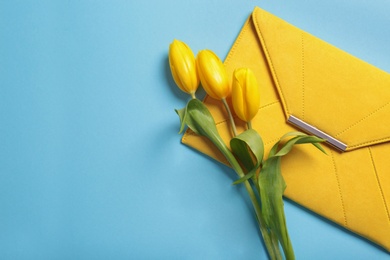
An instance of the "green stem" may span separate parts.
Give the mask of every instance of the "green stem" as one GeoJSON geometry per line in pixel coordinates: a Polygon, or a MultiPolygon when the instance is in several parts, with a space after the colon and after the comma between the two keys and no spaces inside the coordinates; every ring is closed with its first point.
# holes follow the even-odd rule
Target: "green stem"
{"type": "Polygon", "coordinates": [[[192,99],[196,99],[195,92],[191,92],[190,94],[192,98],[192,99]]]}
{"type": "MultiPolygon", "coordinates": [[[[212,116],[205,105],[200,100],[190,100],[185,109],[177,111],[182,123],[186,123],[188,127],[198,134],[206,137],[221,151],[237,174],[239,178],[244,177],[245,173],[241,167],[241,166],[235,157],[219,134],[212,116]]],[[[260,205],[259,198],[248,181],[243,181],[244,185],[247,191],[255,211],[258,224],[265,245],[268,253],[271,259],[281,259],[281,252],[279,248],[279,244],[277,239],[274,239],[274,231],[267,227],[260,205]]],[[[226,100],[223,101],[228,110],[226,100]]],[[[231,124],[234,124],[233,119],[231,124]]],[[[229,112],[231,118],[232,120],[231,114],[229,112]]]]}
{"type": "Polygon", "coordinates": [[[247,123],[248,129],[252,129],[252,125],[251,121],[248,121],[247,123]]]}
{"type": "Polygon", "coordinates": [[[222,101],[229,116],[229,119],[231,123],[234,136],[237,136],[237,132],[234,120],[230,109],[225,98],[223,98],[222,101]]]}
{"type": "MultiPolygon", "coordinates": [[[[258,200],[252,187],[248,181],[245,181],[244,184],[250,198],[255,211],[260,230],[262,234],[266,248],[271,259],[275,259],[277,260],[282,259],[282,256],[279,247],[278,241],[275,234],[271,233],[266,227],[265,220],[264,220],[258,200]]],[[[244,176],[244,172],[238,162],[234,156],[223,141],[217,136],[213,136],[215,137],[210,139],[218,148],[223,154],[237,174],[240,178],[244,176]]]]}

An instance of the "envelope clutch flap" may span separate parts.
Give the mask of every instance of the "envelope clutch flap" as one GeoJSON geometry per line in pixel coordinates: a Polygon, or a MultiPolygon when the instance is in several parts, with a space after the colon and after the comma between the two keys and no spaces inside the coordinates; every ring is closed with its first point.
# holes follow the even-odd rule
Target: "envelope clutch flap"
{"type": "Polygon", "coordinates": [[[390,141],[390,74],[383,71],[335,47],[259,8],[256,8],[252,17],[258,38],[282,103],[286,119],[293,117],[345,145],[344,150],[348,151],[371,145],[390,141]]]}

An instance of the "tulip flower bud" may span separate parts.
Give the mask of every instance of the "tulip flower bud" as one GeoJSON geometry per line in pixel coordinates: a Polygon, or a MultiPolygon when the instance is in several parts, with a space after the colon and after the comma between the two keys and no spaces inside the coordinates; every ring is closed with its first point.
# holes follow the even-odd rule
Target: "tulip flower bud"
{"type": "Polygon", "coordinates": [[[196,61],[200,79],[203,87],[207,93],[209,95],[213,98],[218,99],[224,99],[231,94],[231,87],[228,80],[226,70],[222,62],[215,53],[209,50],[203,50],[198,53],[196,61]]]}
{"type": "Polygon", "coordinates": [[[178,40],[174,40],[169,47],[169,63],[173,78],[178,87],[183,91],[193,96],[197,89],[199,85],[199,79],[197,70],[196,65],[195,57],[192,51],[185,43],[178,40]]]}
{"type": "Polygon", "coordinates": [[[256,78],[254,74],[250,69],[246,68],[235,69],[233,76],[232,91],[232,101],[234,110],[236,114],[240,119],[244,121],[249,122],[254,118],[258,111],[260,103],[260,96],[259,89],[256,78]]]}

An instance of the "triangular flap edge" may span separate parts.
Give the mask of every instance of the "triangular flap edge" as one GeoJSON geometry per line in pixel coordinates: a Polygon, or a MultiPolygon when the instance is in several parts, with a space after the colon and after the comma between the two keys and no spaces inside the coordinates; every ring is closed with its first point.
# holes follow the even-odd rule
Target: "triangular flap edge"
{"type": "MultiPolygon", "coordinates": [[[[266,59],[284,110],[286,121],[292,116],[296,116],[311,125],[323,131],[347,146],[344,150],[349,151],[368,146],[383,143],[390,141],[390,118],[388,122],[384,119],[387,126],[383,127],[383,120],[376,120],[367,116],[382,107],[384,102],[386,108],[390,101],[390,88],[384,89],[386,84],[390,85],[390,75],[368,63],[355,57],[348,53],[294,26],[256,6],[252,14],[252,20],[263,52],[266,59]],[[359,96],[359,86],[354,89],[349,79],[353,76],[348,66],[339,75],[346,78],[338,78],[337,74],[333,75],[333,89],[340,79],[341,85],[339,92],[333,93],[330,88],[326,89],[328,82],[321,81],[322,90],[330,93],[312,95],[317,89],[306,89],[307,93],[306,101],[307,107],[305,112],[305,91],[302,87],[305,83],[310,86],[316,85],[312,75],[321,64],[315,64],[315,56],[313,56],[313,50],[317,45],[326,47],[321,55],[325,56],[329,54],[334,56],[327,66],[331,67],[333,61],[340,57],[358,68],[359,74],[364,73],[364,79],[368,85],[372,78],[376,79],[375,87],[369,87],[378,91],[359,96]],[[342,121],[330,108],[327,113],[324,107],[317,108],[315,103],[321,104],[324,94],[328,96],[326,100],[330,105],[334,99],[345,115],[342,121]],[[311,54],[305,73],[302,57],[305,51],[303,43],[304,38],[308,38],[309,43],[313,43],[311,54]],[[346,95],[347,91],[355,91],[353,96],[360,100],[350,102],[352,97],[346,95]],[[285,63],[279,59],[286,59],[290,64],[289,71],[282,67],[285,63]],[[288,40],[282,39],[278,34],[292,31],[288,35],[288,40]],[[270,35],[277,40],[269,43],[268,35],[270,35]],[[360,130],[365,126],[370,127],[370,132],[360,130]],[[280,55],[282,50],[287,50],[289,55],[280,55]],[[349,127],[358,123],[355,122],[360,123],[359,127],[349,127]],[[348,134],[339,134],[348,129],[348,134]],[[363,107],[361,100],[367,100],[363,107]],[[301,36],[302,46],[299,42],[301,36]],[[379,81],[382,87],[378,87],[379,81]],[[285,43],[288,47],[282,46],[285,43]],[[371,95],[369,100],[367,95],[371,95]],[[338,101],[343,99],[345,102],[338,101]]],[[[342,64],[336,64],[342,68],[342,64]]]]}

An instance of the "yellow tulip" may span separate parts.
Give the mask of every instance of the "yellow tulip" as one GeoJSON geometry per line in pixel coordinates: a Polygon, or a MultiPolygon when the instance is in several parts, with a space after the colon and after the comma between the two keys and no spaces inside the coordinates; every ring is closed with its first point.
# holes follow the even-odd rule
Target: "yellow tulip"
{"type": "Polygon", "coordinates": [[[169,46],[169,63],[173,78],[178,87],[183,91],[190,94],[194,97],[197,89],[199,85],[199,78],[197,70],[196,65],[195,57],[191,49],[183,42],[175,39],[169,46]]]}
{"type": "Polygon", "coordinates": [[[254,118],[258,111],[260,104],[260,96],[259,89],[256,78],[254,74],[250,69],[246,68],[235,69],[233,76],[232,89],[232,101],[234,110],[236,114],[240,119],[244,121],[249,122],[254,118]]]}
{"type": "Polygon", "coordinates": [[[201,83],[207,94],[216,99],[224,99],[231,94],[231,87],[228,80],[226,70],[222,62],[215,53],[209,50],[203,50],[198,53],[196,61],[200,79],[201,83]]]}

